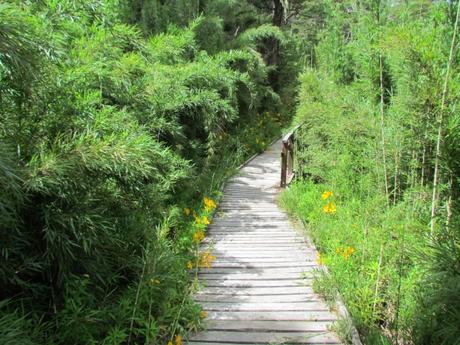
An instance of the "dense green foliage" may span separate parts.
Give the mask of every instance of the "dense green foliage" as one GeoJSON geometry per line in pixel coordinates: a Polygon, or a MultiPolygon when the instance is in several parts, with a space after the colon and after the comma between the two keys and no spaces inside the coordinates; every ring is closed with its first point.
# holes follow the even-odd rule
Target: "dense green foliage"
{"type": "Polygon", "coordinates": [[[307,1],[309,8],[316,9],[313,13],[301,13],[297,27],[304,25],[306,34],[314,34],[312,48],[315,52],[301,78],[301,88],[296,123],[305,123],[297,133],[298,180],[283,196],[284,206],[304,222],[314,239],[321,254],[319,260],[327,265],[331,274],[319,278],[317,285],[326,296],[333,297],[337,288],[349,310],[366,344],[460,344],[460,235],[459,196],[460,118],[457,105],[460,97],[458,38],[454,36],[458,2],[402,1],[307,1]],[[323,24],[325,29],[308,31],[309,25],[323,24]],[[436,153],[440,132],[440,153],[436,153]],[[435,203],[435,218],[430,217],[435,203]],[[435,175],[437,155],[439,172],[435,175]],[[451,46],[453,59],[449,62],[451,46]]]}
{"type": "Polygon", "coordinates": [[[279,115],[284,106],[270,84],[270,77],[283,71],[282,65],[267,66],[264,60],[270,44],[276,41],[281,53],[290,40],[279,28],[268,24],[269,13],[262,15],[246,1],[48,1],[9,1],[0,5],[0,179],[0,344],[147,344],[163,343],[200,325],[199,308],[188,296],[193,286],[185,264],[199,255],[192,236],[206,225],[213,209],[202,202],[204,196],[216,196],[222,183],[235,166],[251,154],[262,150],[279,132],[286,115],[279,115]],[[182,208],[192,209],[196,218],[183,213],[182,208]]]}
{"type": "Polygon", "coordinates": [[[165,344],[187,338],[187,332],[201,327],[203,315],[189,295],[197,288],[193,273],[198,266],[206,267],[213,258],[210,252],[200,252],[199,245],[216,205],[223,182],[246,157],[263,150],[289,120],[289,114],[297,107],[294,124],[303,124],[296,134],[296,181],[282,196],[283,205],[306,224],[320,252],[319,261],[327,265],[330,273],[317,276],[316,288],[333,301],[339,292],[366,344],[460,344],[460,160],[460,119],[457,104],[460,97],[458,1],[326,0],[6,0],[0,4],[0,344],[165,344]]]}

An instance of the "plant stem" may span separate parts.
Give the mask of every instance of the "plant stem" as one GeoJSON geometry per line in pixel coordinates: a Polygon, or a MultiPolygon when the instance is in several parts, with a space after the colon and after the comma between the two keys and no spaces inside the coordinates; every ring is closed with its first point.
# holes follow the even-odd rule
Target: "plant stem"
{"type": "MultiPolygon", "coordinates": [[[[143,280],[147,261],[145,257],[144,256],[144,260],[141,274],[136,294],[134,308],[133,307],[133,312],[131,317],[129,333],[128,340],[127,344],[129,345],[131,342],[132,331],[134,324],[135,312],[136,314],[140,291],[143,280]]],[[[145,251],[147,257],[148,253],[148,247],[145,251]]]]}
{"type": "Polygon", "coordinates": [[[385,133],[384,108],[384,94],[383,71],[383,58],[380,52],[379,57],[380,91],[380,111],[381,119],[380,123],[381,127],[381,136],[382,154],[382,158],[384,171],[385,193],[387,201],[387,204],[389,204],[389,185],[387,168],[386,155],[385,133]]]}
{"type": "Polygon", "coordinates": [[[432,205],[431,212],[431,236],[435,235],[434,234],[436,223],[437,206],[439,201],[439,192],[438,190],[440,170],[440,158],[444,133],[443,127],[444,117],[444,112],[446,105],[446,100],[448,92],[448,85],[450,70],[453,60],[454,50],[456,38],[459,19],[460,7],[460,2],[458,2],[457,9],[456,18],[451,43],[449,58],[447,65],[442,96],[440,112],[438,118],[438,131],[436,145],[435,161],[433,183],[432,205]]]}
{"type": "Polygon", "coordinates": [[[375,311],[377,303],[377,299],[379,287],[380,284],[379,284],[381,272],[382,263],[383,259],[383,253],[384,247],[383,243],[382,243],[380,251],[379,261],[378,265],[377,276],[375,287],[374,297],[373,306],[373,310],[372,312],[374,318],[375,314],[375,311]]]}

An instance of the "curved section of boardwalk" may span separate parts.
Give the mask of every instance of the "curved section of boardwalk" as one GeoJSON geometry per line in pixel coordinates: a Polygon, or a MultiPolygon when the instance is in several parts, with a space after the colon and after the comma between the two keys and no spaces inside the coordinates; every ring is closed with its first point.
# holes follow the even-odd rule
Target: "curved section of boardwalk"
{"type": "Polygon", "coordinates": [[[188,344],[193,345],[205,344],[209,345],[240,344],[340,344],[336,334],[329,330],[336,317],[329,310],[325,303],[313,292],[311,276],[313,270],[317,268],[315,249],[295,232],[286,215],[277,205],[276,200],[279,190],[281,142],[277,142],[264,153],[258,156],[243,167],[238,175],[229,182],[224,190],[224,195],[213,223],[210,227],[204,246],[210,246],[216,258],[211,268],[200,271],[199,276],[205,286],[196,297],[207,312],[207,330],[192,336],[188,344]]]}

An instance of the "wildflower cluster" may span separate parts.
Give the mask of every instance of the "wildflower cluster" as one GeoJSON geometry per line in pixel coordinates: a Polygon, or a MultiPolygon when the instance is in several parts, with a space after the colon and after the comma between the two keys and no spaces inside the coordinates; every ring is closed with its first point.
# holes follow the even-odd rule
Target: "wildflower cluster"
{"type": "Polygon", "coordinates": [[[336,206],[335,202],[331,202],[323,206],[323,211],[326,213],[331,214],[335,214],[336,212],[336,206]]]}
{"type": "Polygon", "coordinates": [[[217,206],[214,200],[211,199],[207,197],[204,197],[203,202],[205,206],[206,211],[210,212],[214,210],[217,206]]]}
{"type": "Polygon", "coordinates": [[[212,262],[217,258],[209,251],[204,251],[199,254],[199,261],[198,263],[199,267],[206,268],[211,268],[212,264],[212,262]]]}
{"type": "MultiPolygon", "coordinates": [[[[329,201],[328,203],[323,206],[323,212],[329,214],[335,214],[336,212],[336,203],[333,201],[329,201]]],[[[334,195],[332,191],[326,191],[322,193],[321,198],[323,200],[327,200],[334,195]]]]}
{"type": "Polygon", "coordinates": [[[204,231],[202,230],[198,230],[193,234],[193,238],[192,239],[194,243],[199,244],[204,238],[204,231]]]}
{"type": "Polygon", "coordinates": [[[349,247],[343,247],[345,248],[339,247],[336,249],[336,253],[341,255],[345,260],[348,260],[351,255],[355,252],[355,249],[353,247],[347,246],[349,247]]]}
{"type": "Polygon", "coordinates": [[[174,343],[171,341],[169,341],[167,345],[182,345],[182,336],[180,335],[176,335],[174,339],[174,343]]]}
{"type": "Polygon", "coordinates": [[[317,259],[316,261],[318,265],[324,265],[325,263],[323,255],[322,256],[319,252],[317,255],[317,259]]]}
{"type": "Polygon", "coordinates": [[[197,216],[195,214],[195,223],[197,226],[204,225],[209,225],[210,223],[209,218],[206,216],[201,216],[203,217],[197,216]]]}
{"type": "Polygon", "coordinates": [[[324,192],[323,192],[321,197],[323,200],[327,200],[329,197],[333,196],[333,192],[331,191],[326,191],[324,192]]]}

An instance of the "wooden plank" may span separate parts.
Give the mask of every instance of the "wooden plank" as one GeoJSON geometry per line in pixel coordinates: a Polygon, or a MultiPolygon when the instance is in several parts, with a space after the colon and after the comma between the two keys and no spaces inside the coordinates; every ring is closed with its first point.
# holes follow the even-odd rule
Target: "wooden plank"
{"type": "Polygon", "coordinates": [[[206,236],[204,243],[218,242],[216,241],[223,242],[238,243],[242,242],[245,243],[249,242],[254,243],[269,243],[273,242],[290,243],[300,243],[305,244],[306,242],[302,239],[298,237],[294,236],[279,235],[265,234],[243,234],[215,233],[211,233],[206,236]]]}
{"type": "Polygon", "coordinates": [[[284,230],[289,228],[289,224],[287,220],[282,220],[278,221],[266,219],[267,218],[255,219],[256,218],[240,219],[236,217],[232,219],[227,218],[225,219],[222,218],[213,220],[212,228],[217,226],[229,228],[261,228],[265,229],[274,228],[282,229],[284,230]]]}
{"type": "Polygon", "coordinates": [[[222,297],[231,296],[255,296],[278,295],[312,295],[313,291],[312,287],[303,285],[305,286],[294,286],[272,287],[207,287],[204,288],[197,293],[197,295],[203,294],[212,295],[218,295],[222,297]]]}
{"type": "Polygon", "coordinates": [[[206,332],[200,333],[192,337],[191,340],[197,341],[230,342],[236,342],[246,344],[257,344],[278,343],[301,344],[340,344],[339,339],[334,335],[328,332],[319,333],[321,332],[252,332],[248,333],[224,331],[210,331],[206,332]]]}
{"type": "Polygon", "coordinates": [[[241,235],[244,236],[255,236],[264,237],[267,239],[271,239],[271,236],[283,237],[299,237],[299,234],[291,232],[290,230],[286,229],[286,225],[280,224],[273,224],[273,223],[264,225],[250,224],[233,224],[234,225],[217,224],[213,224],[213,226],[207,230],[207,234],[211,236],[218,235],[222,235],[231,236],[237,238],[241,235]]]}
{"type": "Polygon", "coordinates": [[[222,243],[218,241],[214,242],[203,243],[202,248],[208,249],[213,248],[217,251],[241,251],[239,252],[251,251],[251,249],[255,252],[262,252],[271,251],[278,252],[295,251],[299,253],[306,253],[310,252],[312,253],[315,251],[313,249],[306,247],[304,243],[285,243],[284,245],[280,244],[280,246],[275,246],[275,244],[269,242],[267,243],[257,243],[255,239],[252,247],[250,243],[222,243]]]}
{"type": "Polygon", "coordinates": [[[327,311],[311,311],[307,312],[303,311],[257,311],[234,311],[224,312],[210,311],[207,315],[207,320],[237,320],[260,321],[335,321],[338,319],[333,314],[327,311]]]}
{"type": "Polygon", "coordinates": [[[240,288],[279,287],[297,287],[304,286],[307,284],[311,285],[311,282],[308,282],[308,279],[292,279],[288,280],[212,280],[202,281],[205,287],[230,287],[234,288],[238,287],[240,288]]]}
{"type": "Polygon", "coordinates": [[[247,244],[272,244],[270,245],[277,244],[287,246],[300,245],[304,245],[305,243],[303,240],[293,237],[288,238],[284,237],[261,236],[254,238],[232,236],[226,235],[228,236],[221,236],[217,237],[213,236],[209,236],[202,242],[205,244],[209,243],[226,244],[244,245],[247,244]]]}
{"type": "Polygon", "coordinates": [[[258,302],[254,303],[248,302],[231,303],[221,302],[202,302],[200,303],[203,309],[207,311],[329,311],[328,307],[324,303],[316,301],[306,302],[287,303],[281,302],[276,303],[274,302],[258,302]]]}
{"type": "MultiPolygon", "coordinates": [[[[263,251],[253,252],[246,250],[247,251],[226,250],[228,251],[221,250],[217,252],[213,252],[214,255],[217,256],[217,259],[227,258],[237,260],[240,258],[273,258],[273,253],[268,251],[263,251]]],[[[308,251],[302,252],[298,251],[294,252],[284,251],[286,252],[279,252],[275,255],[281,259],[294,258],[300,260],[304,260],[304,261],[308,260],[312,252],[306,252],[308,251]]]]}
{"type": "Polygon", "coordinates": [[[228,252],[230,253],[234,251],[237,252],[270,252],[274,254],[271,255],[277,255],[275,253],[291,252],[304,253],[304,249],[300,246],[292,247],[294,246],[282,246],[278,247],[271,245],[255,245],[251,247],[250,245],[240,245],[220,244],[209,244],[202,247],[205,250],[211,250],[216,253],[223,252],[228,252]]]}
{"type": "Polygon", "coordinates": [[[249,274],[256,274],[263,277],[268,275],[282,277],[285,273],[290,275],[294,273],[299,274],[310,272],[319,266],[298,266],[284,267],[223,267],[214,266],[210,268],[204,268],[201,270],[199,270],[199,274],[223,274],[228,276],[232,275],[249,274]]]}
{"type": "Polygon", "coordinates": [[[295,272],[289,272],[285,273],[235,273],[229,274],[215,273],[198,273],[198,278],[209,281],[212,280],[221,280],[219,281],[234,280],[242,281],[249,280],[287,280],[300,279],[308,274],[301,273],[295,272]]]}
{"type": "Polygon", "coordinates": [[[243,247],[253,245],[253,246],[268,247],[272,246],[283,247],[305,248],[305,242],[301,240],[292,238],[283,240],[282,238],[271,238],[269,234],[265,234],[265,238],[260,237],[255,239],[242,239],[238,237],[234,236],[223,236],[219,238],[214,237],[210,237],[203,241],[203,245],[207,245],[212,244],[219,246],[227,245],[232,246],[239,246],[243,247]]]}
{"type": "Polygon", "coordinates": [[[276,255],[284,258],[291,257],[295,257],[301,260],[307,260],[307,253],[303,251],[299,250],[280,250],[274,251],[264,250],[260,250],[254,251],[256,250],[245,249],[241,249],[224,249],[212,250],[213,255],[217,256],[218,258],[223,257],[231,257],[235,258],[242,257],[254,257],[258,258],[267,257],[272,257],[276,255]]]}
{"type": "Polygon", "coordinates": [[[319,266],[314,262],[300,262],[296,261],[290,262],[257,262],[259,263],[251,262],[245,263],[234,261],[224,261],[226,262],[218,261],[214,261],[211,269],[223,268],[227,268],[245,269],[249,270],[254,269],[268,269],[279,268],[284,270],[294,268],[317,267],[319,266]]]}
{"type": "Polygon", "coordinates": [[[197,294],[194,298],[195,301],[202,302],[213,302],[236,303],[261,303],[265,302],[282,303],[311,302],[320,300],[317,295],[313,294],[304,294],[264,295],[226,295],[204,294],[197,294]]]}
{"type": "Polygon", "coordinates": [[[317,256],[315,255],[306,256],[306,257],[303,261],[295,257],[273,257],[273,256],[258,258],[251,257],[245,258],[225,257],[218,257],[212,264],[221,263],[232,263],[234,262],[244,264],[256,264],[260,263],[264,264],[273,263],[279,263],[280,265],[285,264],[295,264],[305,262],[305,263],[316,262],[317,256]]]}
{"type": "Polygon", "coordinates": [[[248,321],[234,321],[230,320],[226,321],[215,320],[207,322],[207,329],[212,330],[228,331],[231,330],[246,331],[250,332],[254,330],[258,331],[275,332],[273,331],[290,332],[322,332],[327,331],[330,326],[330,322],[320,321],[248,321]]]}

